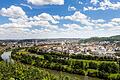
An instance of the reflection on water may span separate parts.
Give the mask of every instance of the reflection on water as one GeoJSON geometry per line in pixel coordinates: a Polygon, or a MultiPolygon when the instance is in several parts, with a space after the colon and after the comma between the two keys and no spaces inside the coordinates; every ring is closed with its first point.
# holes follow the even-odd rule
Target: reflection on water
{"type": "Polygon", "coordinates": [[[9,51],[8,52],[4,52],[1,56],[1,57],[5,62],[9,62],[14,63],[13,59],[11,59],[11,53],[13,52],[9,51]]]}

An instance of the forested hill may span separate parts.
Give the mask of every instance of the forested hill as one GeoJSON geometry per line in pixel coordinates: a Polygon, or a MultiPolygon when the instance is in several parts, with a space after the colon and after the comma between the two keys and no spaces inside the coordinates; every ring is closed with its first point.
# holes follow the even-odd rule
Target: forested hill
{"type": "Polygon", "coordinates": [[[89,42],[102,41],[110,41],[111,42],[116,41],[120,41],[120,35],[115,35],[117,36],[105,37],[93,37],[86,39],[81,39],[80,42],[89,42]]]}

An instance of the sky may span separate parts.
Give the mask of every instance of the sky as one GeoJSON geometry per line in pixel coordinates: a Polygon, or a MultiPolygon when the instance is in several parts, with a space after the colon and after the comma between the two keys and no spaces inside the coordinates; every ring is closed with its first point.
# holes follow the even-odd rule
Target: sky
{"type": "Polygon", "coordinates": [[[106,37],[116,35],[120,35],[120,0],[0,0],[0,39],[36,39],[55,38],[80,38],[99,37],[106,37]]]}

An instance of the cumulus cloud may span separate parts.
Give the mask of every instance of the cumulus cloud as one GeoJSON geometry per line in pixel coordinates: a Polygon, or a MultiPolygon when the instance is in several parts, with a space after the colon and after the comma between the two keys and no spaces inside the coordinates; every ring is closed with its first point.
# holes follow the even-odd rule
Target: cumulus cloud
{"type": "Polygon", "coordinates": [[[105,10],[109,9],[116,10],[120,9],[120,2],[113,3],[109,0],[104,0],[100,2],[97,0],[91,0],[91,3],[93,3],[94,7],[92,6],[84,7],[83,11],[84,9],[84,11],[91,10],[105,10]],[[98,6],[97,4],[98,2],[98,6]]]}
{"type": "Polygon", "coordinates": [[[15,6],[13,5],[8,8],[3,8],[0,10],[0,14],[1,16],[5,16],[13,18],[17,18],[22,17],[26,14],[25,13],[21,7],[15,6]]]}
{"type": "Polygon", "coordinates": [[[79,21],[83,20],[87,18],[87,16],[83,14],[78,11],[76,11],[73,15],[69,16],[65,16],[64,19],[72,20],[79,21]]]}
{"type": "Polygon", "coordinates": [[[32,29],[33,27],[37,27],[40,28],[40,31],[44,31],[47,32],[53,30],[57,30],[58,28],[58,26],[54,24],[60,23],[59,22],[55,20],[53,16],[47,13],[42,13],[36,16],[30,17],[28,17],[22,9],[23,8],[21,8],[17,6],[12,6],[14,5],[10,6],[10,7],[6,9],[7,8],[2,8],[0,11],[1,12],[0,15],[3,16],[8,17],[8,21],[9,19],[10,21],[9,23],[1,24],[0,27],[0,32],[1,30],[0,34],[5,35],[15,35],[17,34],[22,37],[23,35],[25,36],[27,34],[32,34],[32,33],[31,29],[33,30],[35,29],[32,29]],[[20,34],[22,35],[19,35],[20,34]]]}
{"type": "Polygon", "coordinates": [[[120,18],[113,18],[111,21],[113,22],[120,23],[120,18]]]}
{"type": "MultiPolygon", "coordinates": [[[[78,11],[76,11],[73,15],[67,16],[64,17],[65,20],[68,20],[80,22],[79,27],[79,29],[87,31],[90,31],[99,30],[97,31],[101,30],[99,31],[103,30],[101,31],[108,30],[116,30],[120,28],[118,27],[120,24],[120,18],[115,18],[108,22],[106,20],[100,19],[94,20],[90,18],[86,15],[78,11]],[[81,26],[83,27],[80,27],[81,26]]],[[[64,24],[64,26],[69,28],[70,29],[74,29],[78,28],[78,25],[72,24],[64,24]]]]}
{"type": "Polygon", "coordinates": [[[100,3],[100,7],[102,7],[106,9],[111,9],[115,10],[120,9],[120,2],[114,3],[110,2],[110,0],[103,0],[105,1],[100,3]]]}
{"type": "Polygon", "coordinates": [[[98,19],[96,20],[90,20],[94,23],[104,23],[106,21],[102,19],[98,19]]]}
{"type": "Polygon", "coordinates": [[[109,28],[109,31],[113,31],[120,30],[120,26],[115,26],[117,27],[113,27],[109,28]]]}
{"type": "Polygon", "coordinates": [[[55,15],[52,17],[56,20],[58,20],[62,19],[59,15],[55,15]]]}
{"type": "Polygon", "coordinates": [[[90,23],[89,17],[79,11],[76,11],[73,15],[69,16],[65,16],[64,19],[68,20],[77,21],[81,23],[81,24],[88,25],[93,25],[93,23],[90,23]]]}
{"type": "MultiPolygon", "coordinates": [[[[85,11],[92,10],[97,10],[102,8],[96,8],[92,7],[88,6],[90,7],[83,7],[84,12],[85,11]]],[[[103,8],[102,10],[104,10],[103,8]]]]}
{"type": "Polygon", "coordinates": [[[96,4],[100,1],[96,0],[91,0],[90,2],[94,4],[96,4]]]}
{"type": "Polygon", "coordinates": [[[76,24],[63,24],[64,27],[70,29],[74,29],[72,30],[77,29],[82,29],[82,27],[80,25],[76,24]]]}
{"type": "Polygon", "coordinates": [[[77,9],[73,6],[69,6],[68,9],[68,11],[75,11],[77,9]]]}
{"type": "Polygon", "coordinates": [[[108,22],[106,20],[100,19],[94,20],[92,19],[88,16],[84,14],[79,11],[75,11],[72,15],[67,16],[51,15],[47,13],[42,13],[38,15],[30,17],[27,16],[22,8],[21,8],[17,6],[14,6],[15,9],[11,8],[12,7],[6,8],[5,9],[4,7],[5,11],[2,10],[3,8],[0,11],[4,11],[2,12],[0,14],[1,16],[5,16],[9,18],[7,19],[11,21],[9,23],[1,24],[0,27],[0,38],[35,38],[55,38],[66,37],[68,38],[84,37],[103,36],[115,35],[119,33],[120,27],[120,18],[116,18],[112,19],[108,22]],[[71,21],[71,23],[61,23],[62,19],[64,21],[71,21]],[[17,11],[15,13],[16,7],[18,8],[17,11]],[[8,11],[11,14],[7,14],[8,11]],[[58,24],[60,23],[61,25],[58,24]],[[4,12],[4,15],[3,13],[4,12]]]}
{"type": "Polygon", "coordinates": [[[93,30],[93,27],[91,26],[85,26],[83,27],[77,24],[64,24],[62,25],[68,29],[68,30],[72,30],[83,31],[89,31],[93,30]]]}
{"type": "Polygon", "coordinates": [[[64,4],[64,0],[27,0],[29,4],[30,3],[34,5],[63,5],[64,4]]]}
{"type": "Polygon", "coordinates": [[[29,19],[37,21],[41,20],[46,21],[50,21],[54,24],[60,23],[58,22],[60,21],[56,21],[54,18],[54,17],[47,13],[41,13],[40,15],[36,16],[35,16],[32,18],[29,19]]]}

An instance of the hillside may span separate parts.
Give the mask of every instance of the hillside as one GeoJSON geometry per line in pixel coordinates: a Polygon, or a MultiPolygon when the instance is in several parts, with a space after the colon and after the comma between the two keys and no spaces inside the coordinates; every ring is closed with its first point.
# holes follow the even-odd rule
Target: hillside
{"type": "Polygon", "coordinates": [[[105,37],[93,37],[86,39],[81,39],[80,42],[89,42],[102,41],[110,41],[111,42],[116,41],[120,41],[120,35],[115,35],[117,36],[105,37]]]}

